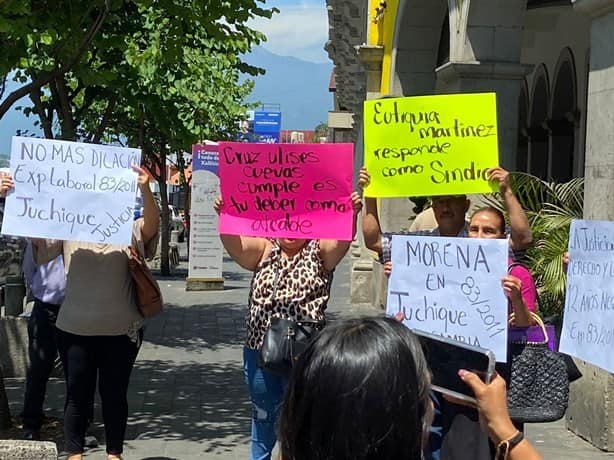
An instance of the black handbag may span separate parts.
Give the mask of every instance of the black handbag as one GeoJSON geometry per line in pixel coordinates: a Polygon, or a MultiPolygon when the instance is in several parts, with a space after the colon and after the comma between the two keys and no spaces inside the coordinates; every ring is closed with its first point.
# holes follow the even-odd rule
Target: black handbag
{"type": "Polygon", "coordinates": [[[289,376],[292,370],[293,365],[298,359],[300,355],[307,347],[324,325],[324,322],[314,321],[294,321],[276,317],[272,317],[270,326],[265,335],[263,343],[259,353],[259,367],[267,371],[278,375],[289,376]]]}
{"type": "MultiPolygon", "coordinates": [[[[258,362],[259,367],[266,371],[283,376],[289,376],[295,363],[301,354],[324,326],[326,321],[306,320],[297,321],[276,317],[271,317],[270,325],[264,337],[263,344],[259,351],[258,362]]],[[[278,288],[281,269],[277,267],[275,271],[271,300],[275,300],[278,288]]],[[[329,282],[329,287],[332,277],[332,273],[329,282]]]]}
{"type": "Polygon", "coordinates": [[[548,346],[548,336],[543,321],[536,314],[532,314],[533,318],[543,330],[544,340],[540,342],[508,343],[507,379],[508,383],[508,405],[510,417],[514,422],[529,423],[535,423],[556,421],[563,417],[567,409],[569,390],[569,380],[566,363],[561,355],[550,350],[548,346]]]}

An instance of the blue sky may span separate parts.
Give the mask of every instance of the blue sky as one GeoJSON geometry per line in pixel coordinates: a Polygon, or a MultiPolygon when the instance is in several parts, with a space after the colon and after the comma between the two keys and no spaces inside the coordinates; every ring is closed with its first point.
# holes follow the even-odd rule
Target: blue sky
{"type": "Polygon", "coordinates": [[[262,46],[272,53],[284,56],[293,56],[307,61],[323,63],[329,62],[326,52],[322,49],[328,38],[328,20],[325,0],[272,0],[266,2],[265,7],[277,7],[281,11],[270,20],[260,20],[251,22],[251,26],[268,35],[268,41],[262,46]]]}
{"type": "MultiPolygon", "coordinates": [[[[281,11],[270,20],[259,19],[250,23],[252,27],[266,34],[269,40],[261,45],[272,53],[284,56],[292,56],[306,61],[322,63],[330,63],[327,54],[323,48],[328,38],[328,20],[325,0],[267,0],[264,7],[277,7],[281,11]]],[[[12,110],[0,120],[0,154],[8,154],[10,150],[10,138],[18,128],[27,129],[32,133],[40,134],[40,130],[32,126],[33,117],[27,119],[19,112],[12,110]]],[[[14,89],[16,84],[11,84],[9,89],[14,89]]],[[[14,106],[20,106],[19,102],[14,106]]]]}

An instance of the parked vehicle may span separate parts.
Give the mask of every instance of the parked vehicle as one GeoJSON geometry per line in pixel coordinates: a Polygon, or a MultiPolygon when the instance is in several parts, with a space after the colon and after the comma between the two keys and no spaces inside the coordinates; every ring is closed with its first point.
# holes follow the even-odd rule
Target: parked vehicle
{"type": "Polygon", "coordinates": [[[185,233],[185,229],[183,219],[177,210],[173,205],[168,205],[169,211],[169,223],[171,231],[179,231],[179,240],[180,242],[184,240],[185,233]]]}

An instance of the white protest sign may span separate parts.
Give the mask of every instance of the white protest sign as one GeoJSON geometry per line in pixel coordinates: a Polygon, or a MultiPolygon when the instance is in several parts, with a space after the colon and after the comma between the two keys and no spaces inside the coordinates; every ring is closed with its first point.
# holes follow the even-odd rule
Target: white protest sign
{"type": "Polygon", "coordinates": [[[220,192],[218,170],[219,162],[217,145],[193,145],[191,210],[189,278],[199,279],[222,280],[223,247],[218,230],[219,217],[214,209],[214,203],[220,192]]]}
{"type": "Polygon", "coordinates": [[[614,372],[614,222],[600,221],[575,220],[571,223],[569,242],[570,261],[567,272],[567,289],[565,303],[564,319],[559,348],[560,351],[596,365],[610,372],[614,372]]]}
{"type": "Polygon", "coordinates": [[[15,188],[7,197],[1,233],[9,235],[112,244],[130,244],[133,224],[133,211],[137,188],[137,175],[130,167],[135,164],[140,165],[141,151],[136,149],[54,140],[19,137],[13,137],[10,162],[15,188]]]}
{"type": "Polygon", "coordinates": [[[455,238],[393,235],[392,240],[392,273],[388,284],[387,314],[393,316],[400,312],[404,315],[404,324],[411,328],[438,334],[462,342],[492,350],[498,361],[505,362],[507,355],[507,332],[508,302],[502,287],[501,280],[507,274],[508,258],[508,242],[504,239],[489,239],[455,238]]]}

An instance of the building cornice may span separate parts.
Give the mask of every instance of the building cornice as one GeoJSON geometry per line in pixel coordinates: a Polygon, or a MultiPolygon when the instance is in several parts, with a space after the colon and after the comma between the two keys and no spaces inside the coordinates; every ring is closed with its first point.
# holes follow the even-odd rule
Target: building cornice
{"type": "Polygon", "coordinates": [[[608,13],[614,10],[614,1],[610,0],[573,0],[573,5],[576,10],[586,13],[593,17],[598,17],[608,13]]]}

